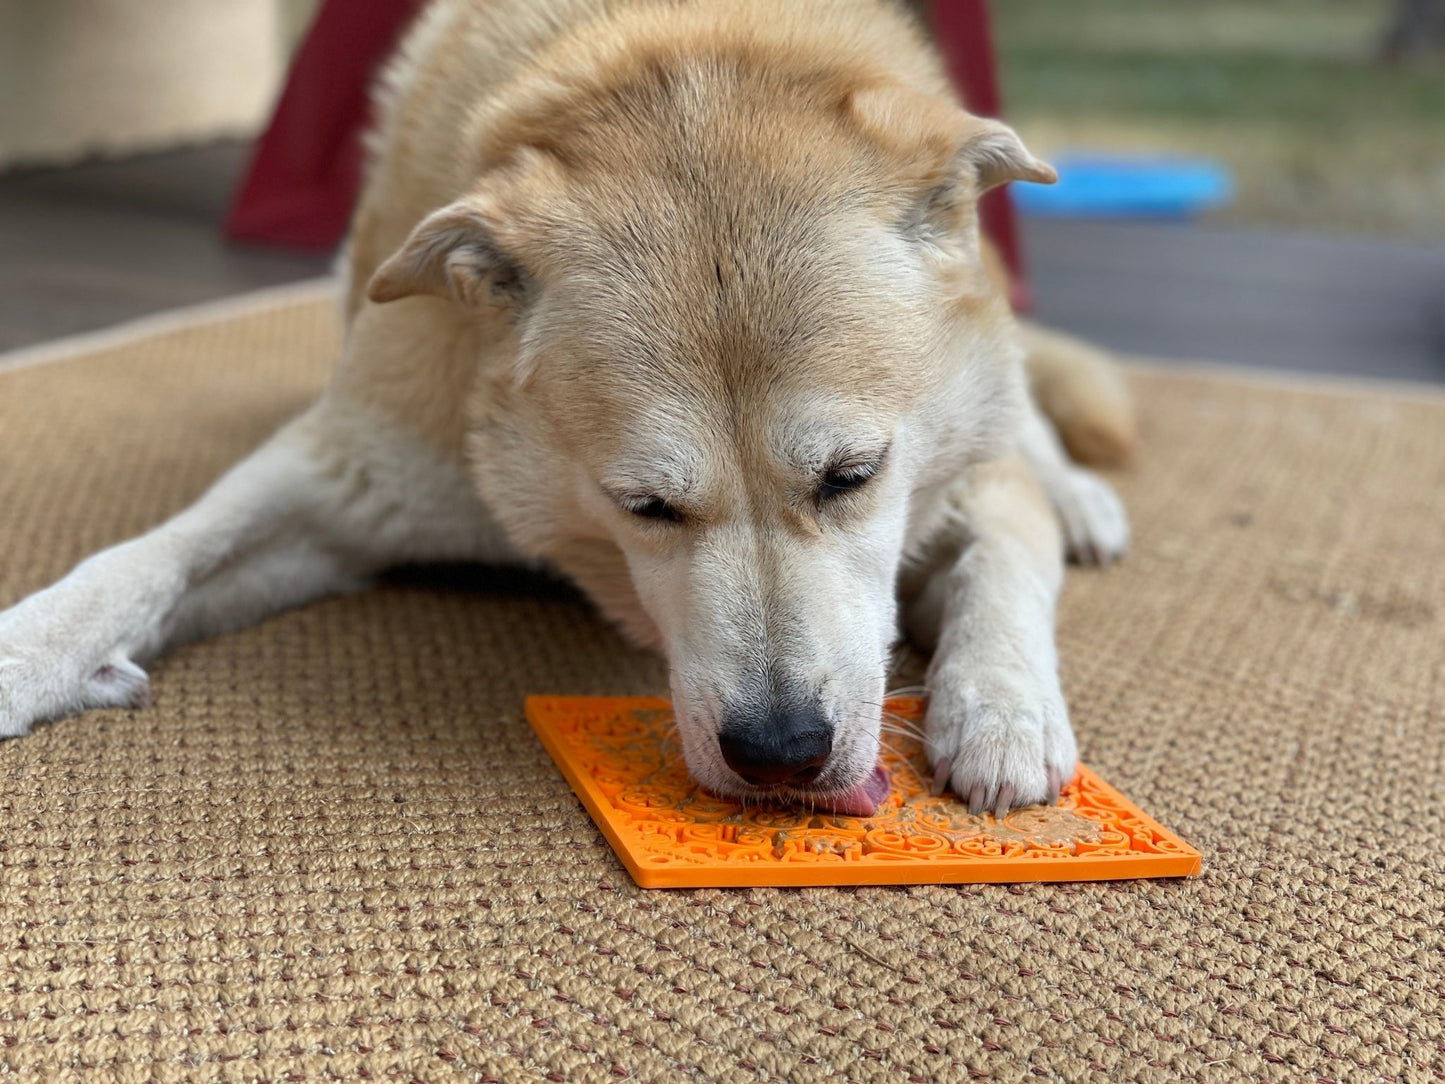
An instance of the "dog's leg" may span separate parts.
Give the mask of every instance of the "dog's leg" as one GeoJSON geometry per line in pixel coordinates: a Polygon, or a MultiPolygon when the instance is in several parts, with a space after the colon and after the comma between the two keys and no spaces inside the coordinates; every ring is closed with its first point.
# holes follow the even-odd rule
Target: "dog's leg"
{"type": "Polygon", "coordinates": [[[1132,456],[1139,442],[1134,412],[1128,386],[1110,356],[1084,342],[1024,321],[1018,328],[1030,381],[1029,411],[1021,437],[1020,449],[1048,493],[1061,521],[1069,557],[1083,565],[1106,565],[1121,556],[1130,542],[1126,511],[1108,483],[1092,471],[1071,461],[1071,455],[1090,463],[1121,464],[1132,456]]]}
{"type": "Polygon", "coordinates": [[[1034,404],[1030,403],[1020,440],[1020,451],[1042,485],[1059,519],[1067,555],[1080,565],[1107,565],[1124,555],[1129,545],[1130,531],[1127,514],[1122,503],[1108,482],[1091,470],[1071,463],[1052,424],[1034,404]]]}
{"type": "Polygon", "coordinates": [[[909,633],[923,647],[937,643],[927,680],[929,699],[926,721],[930,759],[939,789],[947,784],[975,810],[1006,808],[1052,799],[1076,769],[1076,747],[1058,677],[1054,630],[1055,602],[1063,576],[1059,525],[1039,484],[1025,463],[1016,458],[972,468],[952,495],[961,537],[957,557],[935,569],[905,611],[909,633]]]}
{"type": "Polygon", "coordinates": [[[105,550],[81,563],[66,578],[0,614],[0,738],[27,733],[33,723],[90,708],[137,705],[148,698],[148,679],[139,664],[179,641],[242,626],[285,607],[362,585],[369,574],[409,560],[503,560],[510,554],[457,464],[447,462],[390,423],[331,397],[295,421],[221,479],[196,504],[148,534],[105,550]]]}

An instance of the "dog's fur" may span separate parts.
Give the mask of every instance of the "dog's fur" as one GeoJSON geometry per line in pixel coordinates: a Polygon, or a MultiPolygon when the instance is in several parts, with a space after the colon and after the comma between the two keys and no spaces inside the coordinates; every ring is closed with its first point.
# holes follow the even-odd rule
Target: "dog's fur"
{"type": "Polygon", "coordinates": [[[630,636],[665,653],[686,760],[698,781],[723,794],[758,795],[774,787],[745,781],[720,748],[730,737],[763,759],[789,760],[797,741],[821,742],[827,758],[787,793],[812,799],[855,789],[876,763],[888,655],[901,626],[934,653],[926,727],[939,778],[981,809],[1048,799],[1075,767],[1075,744],[1058,682],[1052,623],[1066,542],[1081,559],[1106,562],[1124,549],[1128,527],[1108,486],[1064,457],[1055,427],[1078,456],[1120,459],[1134,443],[1127,396],[1103,360],[1078,344],[1015,325],[977,231],[976,198],[1006,180],[1052,180],[1007,126],[962,112],[934,55],[906,14],[877,0],[440,0],[424,13],[382,82],[372,158],[347,255],[345,354],[323,399],[168,524],[83,562],[67,578],[0,615],[0,737],[88,707],[137,704],[148,690],[140,662],[183,639],[237,627],[284,607],[355,586],[390,564],[435,560],[542,561],[570,575],[630,636]]]}

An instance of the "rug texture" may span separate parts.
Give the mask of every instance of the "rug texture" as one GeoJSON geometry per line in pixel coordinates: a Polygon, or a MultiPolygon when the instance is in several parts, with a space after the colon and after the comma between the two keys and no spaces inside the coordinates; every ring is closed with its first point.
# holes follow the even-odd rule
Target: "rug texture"
{"type": "MultiPolygon", "coordinates": [[[[1059,616],[1064,676],[1085,761],[1205,854],[1205,873],[1192,881],[959,887],[653,891],[635,888],[521,717],[526,693],[665,693],[664,666],[629,647],[571,593],[502,574],[411,576],[176,652],[153,666],[154,706],[88,714],[0,745],[0,1075],[31,1080],[812,1080],[1439,1080],[1445,1067],[1445,498],[1445,400],[1142,370],[1134,378],[1149,430],[1141,465],[1116,479],[1134,514],[1136,549],[1116,570],[1071,572],[1059,616]]],[[[334,305],[311,297],[89,347],[75,357],[0,372],[0,605],[45,585],[91,551],[145,529],[181,506],[318,392],[338,345],[334,305]]]]}

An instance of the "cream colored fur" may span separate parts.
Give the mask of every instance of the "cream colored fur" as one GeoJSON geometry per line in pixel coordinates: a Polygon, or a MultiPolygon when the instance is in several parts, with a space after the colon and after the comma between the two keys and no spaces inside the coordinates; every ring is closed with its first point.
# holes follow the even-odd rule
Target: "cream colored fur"
{"type": "MultiPolygon", "coordinates": [[[[998,182],[1053,178],[1004,125],[963,113],[915,26],[888,4],[851,0],[439,0],[424,13],[383,81],[372,159],[347,253],[345,351],[324,399],[167,525],[91,558],[61,582],[0,615],[0,735],[24,734],[35,721],[145,697],[143,662],[178,640],[233,627],[365,579],[400,560],[542,561],[570,575],[628,634],[666,654],[687,764],[702,784],[731,795],[782,792],[806,799],[852,789],[877,758],[887,658],[901,626],[935,651],[926,728],[940,778],[981,809],[1048,799],[1075,767],[1075,745],[1057,679],[1052,620],[1066,542],[1082,558],[1107,562],[1128,542],[1123,510],[1102,480],[1067,461],[1055,429],[1028,399],[1024,341],[988,269],[976,228],[975,199],[998,182]],[[726,734],[769,742],[805,718],[827,730],[826,761],[804,782],[748,783],[719,745],[726,734]]],[[[1127,449],[1133,424],[1113,377],[1069,363],[1072,347],[1032,332],[1039,398],[1097,449],[1127,449]]]]}

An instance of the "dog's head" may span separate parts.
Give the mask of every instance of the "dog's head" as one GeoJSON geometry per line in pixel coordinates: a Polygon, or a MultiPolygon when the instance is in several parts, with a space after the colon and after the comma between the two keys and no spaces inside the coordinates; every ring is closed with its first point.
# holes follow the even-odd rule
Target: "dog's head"
{"type": "Polygon", "coordinates": [[[699,781],[719,793],[825,795],[837,808],[870,807],[888,656],[896,634],[895,577],[917,530],[919,496],[946,484],[969,460],[995,454],[1012,431],[1022,383],[1005,304],[982,266],[974,204],[983,190],[1011,178],[1051,179],[1008,129],[901,86],[751,85],[741,74],[704,70],[639,81],[561,113],[491,118],[482,178],[468,195],[424,220],[369,285],[374,302],[432,293],[468,308],[508,345],[482,361],[472,449],[478,489],[524,550],[553,559],[637,638],[665,651],[686,762],[699,781]]]}

